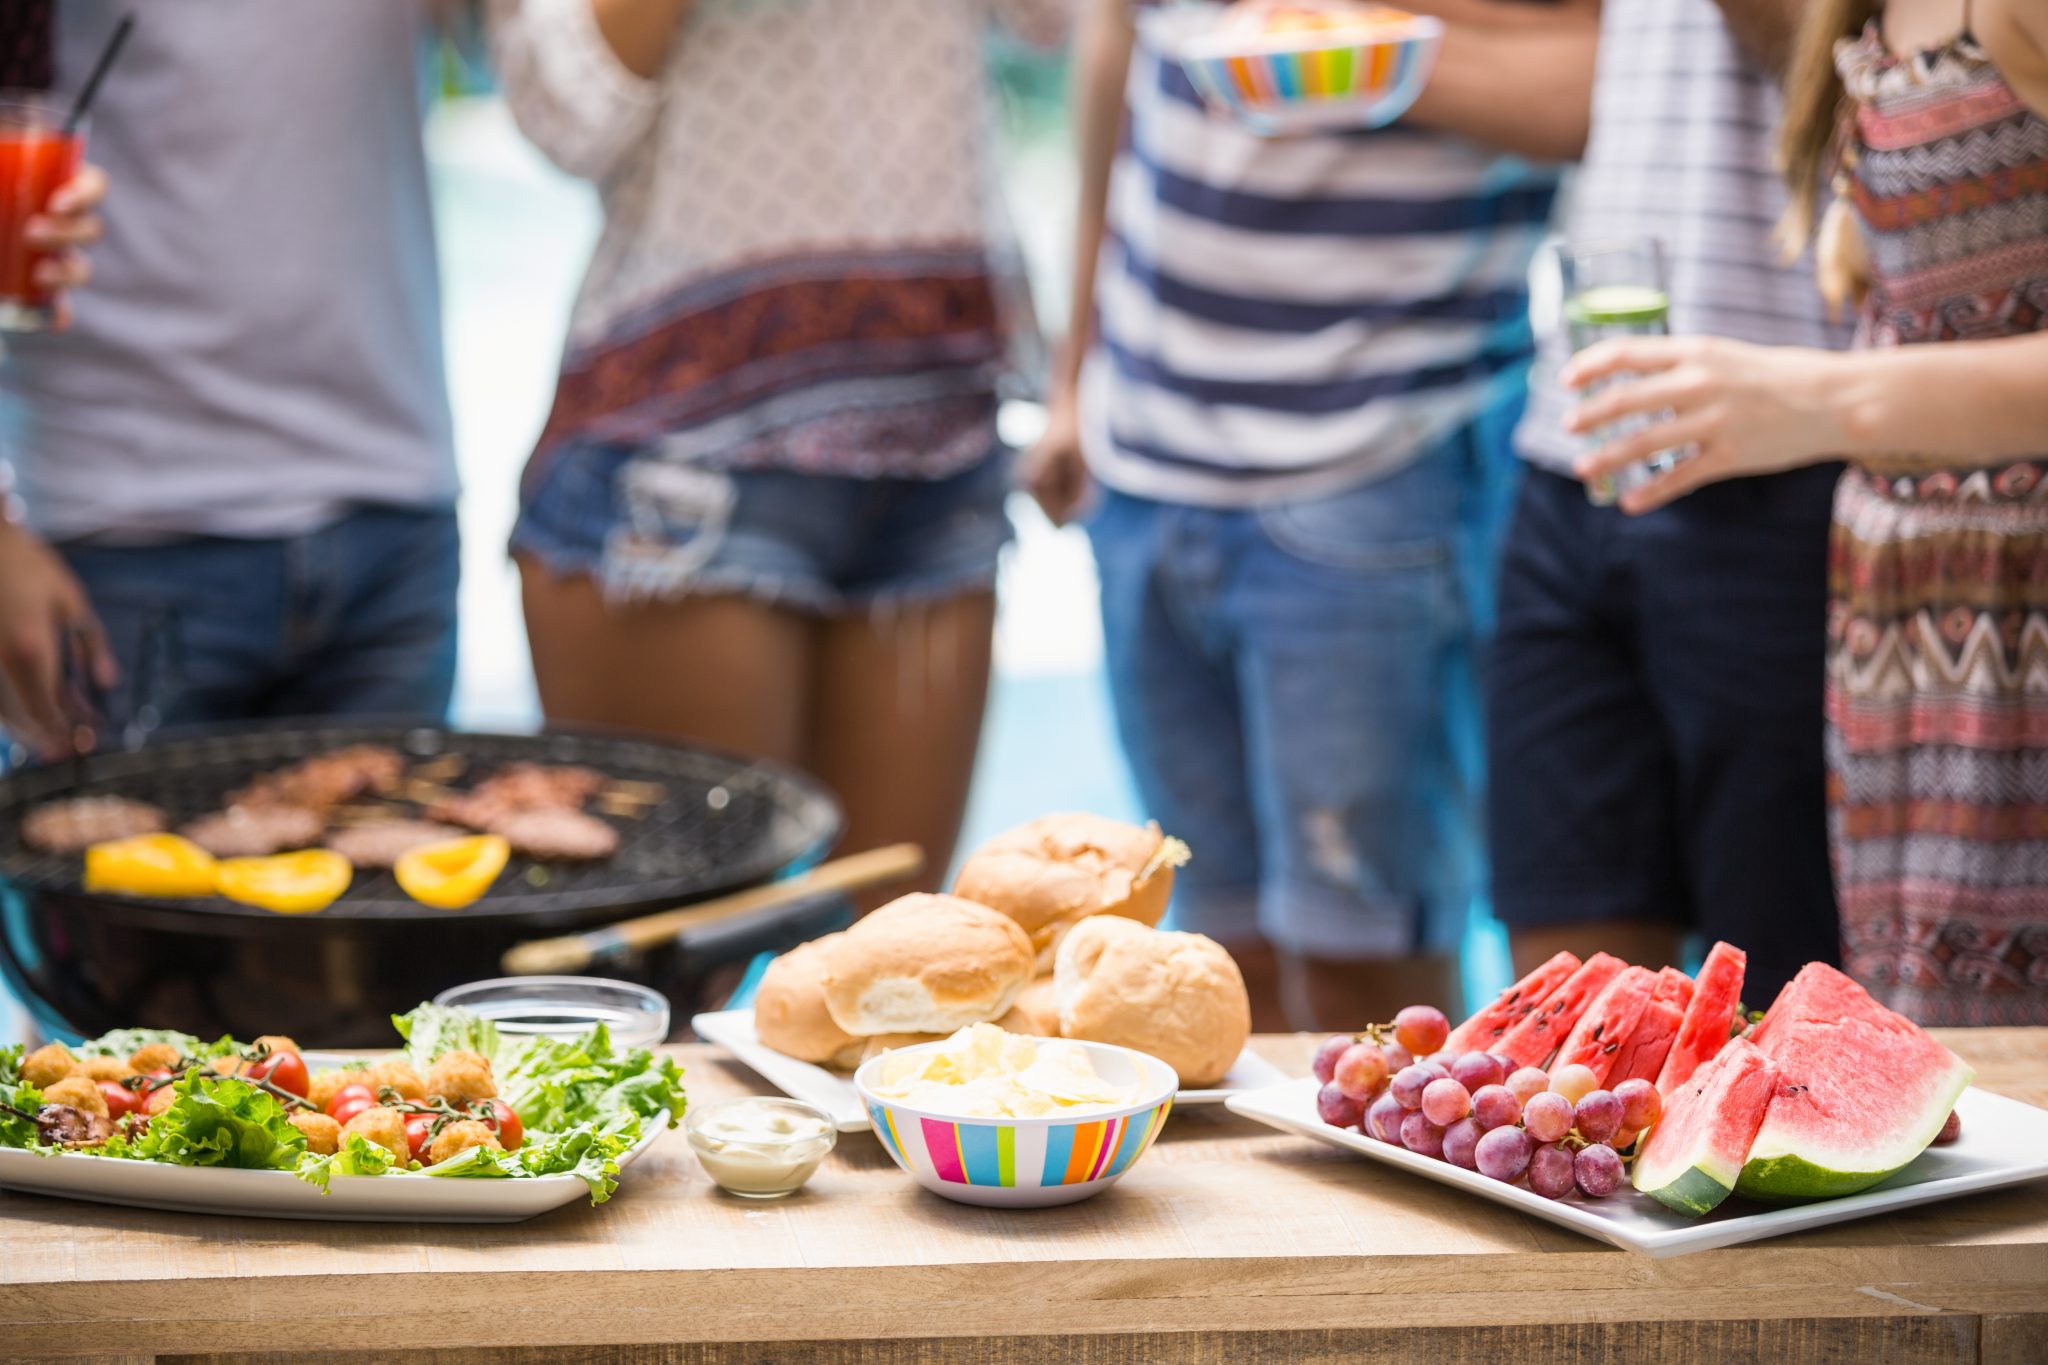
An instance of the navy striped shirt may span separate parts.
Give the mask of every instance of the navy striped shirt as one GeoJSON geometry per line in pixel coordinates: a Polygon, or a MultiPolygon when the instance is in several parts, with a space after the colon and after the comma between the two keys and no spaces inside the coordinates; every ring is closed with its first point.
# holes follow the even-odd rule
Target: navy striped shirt
{"type": "Polygon", "coordinates": [[[1107,233],[1097,274],[1097,344],[1081,379],[1084,434],[1091,466],[1107,485],[1143,497],[1218,506],[1317,495],[1393,471],[1466,422],[1502,389],[1521,383],[1530,348],[1525,290],[1530,257],[1548,230],[1557,174],[1447,134],[1411,128],[1262,137],[1208,111],[1177,62],[1152,50],[1141,32],[1128,80],[1128,136],[1112,173],[1107,233]]]}

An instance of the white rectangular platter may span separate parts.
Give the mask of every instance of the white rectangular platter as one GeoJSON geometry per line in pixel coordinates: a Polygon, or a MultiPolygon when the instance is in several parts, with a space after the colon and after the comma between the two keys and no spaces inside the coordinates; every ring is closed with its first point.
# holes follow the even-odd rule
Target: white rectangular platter
{"type": "Polygon", "coordinates": [[[1856,1195],[1781,1208],[1732,1197],[1705,1218],[1690,1219],[1627,1187],[1602,1201],[1575,1195],[1554,1202],[1530,1191],[1322,1122],[1315,1110],[1316,1081],[1310,1078],[1230,1098],[1228,1109],[1259,1122],[1341,1147],[1626,1249],[1659,1258],[1739,1244],[2022,1182],[2048,1175],[2048,1112],[1972,1086],[1957,1102],[1963,1134],[1953,1146],[1931,1149],[1882,1184],[1856,1195]]]}
{"type": "MultiPolygon", "coordinates": [[[[871,1128],[868,1115],[847,1075],[789,1057],[759,1042],[751,1008],[695,1015],[691,1025],[702,1039],[728,1049],[735,1057],[786,1094],[815,1105],[831,1114],[840,1132],[862,1132],[871,1128]]],[[[1233,1096],[1285,1082],[1287,1075],[1272,1063],[1246,1049],[1216,1088],[1178,1091],[1176,1105],[1220,1104],[1233,1096]]]]}
{"type": "MultiPolygon", "coordinates": [[[[440,1178],[417,1173],[333,1177],[326,1193],[286,1171],[176,1166],[160,1162],[105,1158],[82,1152],[44,1154],[0,1147],[0,1188],[94,1202],[203,1214],[317,1220],[435,1223],[517,1223],[589,1196],[589,1186],[576,1175],[558,1175],[530,1178],[440,1178]]],[[[639,1141],[618,1158],[621,1172],[668,1128],[665,1119],[650,1120],[639,1141]]],[[[306,1059],[315,1068],[336,1065],[343,1059],[313,1052],[306,1059]]]]}

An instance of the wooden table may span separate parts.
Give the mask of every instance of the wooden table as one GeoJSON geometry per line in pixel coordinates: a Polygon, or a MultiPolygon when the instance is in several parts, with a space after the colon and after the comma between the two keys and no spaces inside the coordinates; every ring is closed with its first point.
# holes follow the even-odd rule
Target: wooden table
{"type": "MultiPolygon", "coordinates": [[[[1066,1209],[1011,1214],[956,1205],[923,1193],[892,1166],[871,1135],[850,1135],[803,1195],[769,1206],[734,1200],[708,1186],[680,1132],[665,1135],[634,1168],[609,1206],[575,1206],[516,1227],[394,1226],[187,1217],[0,1193],[0,1359],[376,1359],[433,1346],[420,1360],[923,1361],[1199,1362],[1651,1360],[2048,1362],[2048,1181],[1734,1249],[1654,1262],[1219,1110],[1180,1110],[1152,1152],[1110,1193],[1066,1209]]],[[[1990,1089],[2048,1106],[2048,1029],[1945,1033],[1990,1089]]],[[[709,1047],[683,1047],[693,1101],[766,1088],[709,1047]]],[[[1280,1064],[1304,1072],[1309,1040],[1272,1037],[1258,1046],[1280,1064]]]]}

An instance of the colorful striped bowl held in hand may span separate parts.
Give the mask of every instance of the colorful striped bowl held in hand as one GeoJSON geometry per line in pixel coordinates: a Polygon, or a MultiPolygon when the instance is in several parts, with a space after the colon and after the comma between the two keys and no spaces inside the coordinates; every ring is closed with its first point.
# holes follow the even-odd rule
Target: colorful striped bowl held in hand
{"type": "Polygon", "coordinates": [[[1414,103],[1432,71],[1444,29],[1439,20],[1393,10],[1335,4],[1273,3],[1235,8],[1204,4],[1150,10],[1141,18],[1149,41],[1180,64],[1210,107],[1263,134],[1380,127],[1398,118],[1414,103]]]}
{"type": "Polygon", "coordinates": [[[883,1058],[870,1060],[855,1073],[854,1082],[885,1151],[926,1189],[959,1202],[998,1207],[1046,1207],[1079,1201],[1110,1186],[1142,1156],[1166,1122],[1179,1081],[1163,1061],[1127,1048],[1083,1042],[1097,1073],[1114,1084],[1142,1086],[1139,1101],[1127,1107],[1091,1109],[1071,1117],[1056,1115],[1034,1118],[964,1118],[916,1109],[875,1095],[869,1086],[883,1058]]]}

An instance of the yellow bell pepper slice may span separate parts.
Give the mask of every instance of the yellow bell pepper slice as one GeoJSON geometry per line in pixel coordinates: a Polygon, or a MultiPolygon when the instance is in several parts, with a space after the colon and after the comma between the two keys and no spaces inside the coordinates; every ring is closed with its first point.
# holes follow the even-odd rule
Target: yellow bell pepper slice
{"type": "Polygon", "coordinates": [[[326,908],[349,887],[354,869],[345,856],[328,849],[310,849],[270,856],[225,859],[219,863],[218,888],[222,896],[282,914],[312,913],[326,908]]]}
{"type": "Polygon", "coordinates": [[[190,841],[174,834],[155,833],[99,843],[85,851],[84,883],[86,891],[147,897],[208,897],[216,891],[217,863],[213,856],[190,841]]]}
{"type": "Polygon", "coordinates": [[[483,897],[505,866],[511,853],[508,842],[498,835],[482,835],[422,846],[402,855],[393,869],[401,888],[421,903],[442,909],[460,909],[483,897]]]}

